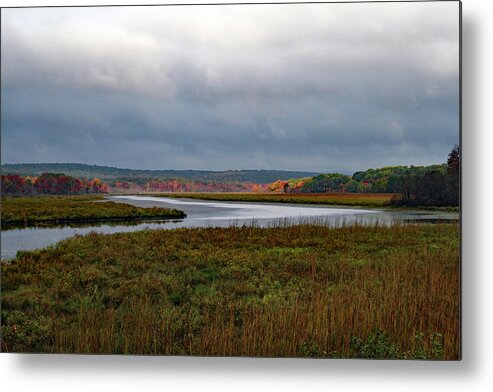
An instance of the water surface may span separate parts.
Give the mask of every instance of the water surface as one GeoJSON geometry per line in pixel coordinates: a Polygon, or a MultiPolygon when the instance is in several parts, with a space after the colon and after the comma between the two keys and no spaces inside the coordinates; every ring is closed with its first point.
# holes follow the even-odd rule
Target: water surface
{"type": "Polygon", "coordinates": [[[31,250],[45,247],[77,234],[86,234],[90,232],[108,233],[127,232],[148,229],[170,229],[184,227],[225,227],[233,225],[246,225],[253,224],[265,227],[278,224],[305,223],[312,222],[333,226],[337,226],[357,223],[366,224],[372,224],[376,223],[388,225],[394,222],[413,223],[426,223],[454,221],[458,220],[458,214],[432,211],[384,210],[312,205],[300,205],[284,203],[262,203],[211,201],[192,199],[177,199],[161,197],[141,196],[108,196],[109,201],[126,203],[141,207],[149,207],[153,206],[175,208],[184,211],[187,215],[186,219],[172,220],[134,221],[126,223],[98,223],[78,225],[73,224],[53,226],[40,225],[35,227],[18,228],[10,230],[2,230],[1,237],[1,259],[14,258],[18,250],[31,250]]]}

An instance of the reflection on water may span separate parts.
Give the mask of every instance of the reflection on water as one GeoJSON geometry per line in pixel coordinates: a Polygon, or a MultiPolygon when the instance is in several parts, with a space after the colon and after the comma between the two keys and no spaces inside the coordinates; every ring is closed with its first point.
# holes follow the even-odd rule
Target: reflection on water
{"type": "Polygon", "coordinates": [[[105,221],[103,220],[96,221],[72,222],[68,222],[64,223],[60,222],[56,223],[50,222],[24,223],[2,224],[2,230],[8,230],[32,228],[42,229],[49,228],[81,228],[90,227],[92,228],[104,226],[136,226],[141,225],[144,223],[163,223],[171,221],[181,221],[175,219],[171,220],[167,219],[156,219],[154,218],[150,219],[145,219],[117,220],[119,219],[105,221]]]}
{"type": "Polygon", "coordinates": [[[141,207],[161,206],[181,209],[187,214],[187,218],[178,220],[153,220],[120,222],[116,221],[108,222],[57,224],[41,224],[27,227],[23,226],[1,231],[1,259],[13,258],[18,250],[28,250],[46,247],[66,238],[79,234],[83,235],[90,232],[107,233],[128,232],[140,230],[163,229],[170,229],[184,227],[226,227],[234,225],[254,225],[265,227],[280,225],[301,224],[309,223],[336,227],[355,224],[370,225],[390,225],[396,223],[429,223],[458,222],[458,213],[427,211],[378,210],[329,206],[315,206],[274,203],[217,202],[188,199],[174,199],[159,197],[137,196],[116,196],[107,198],[113,201],[126,203],[141,207]]]}

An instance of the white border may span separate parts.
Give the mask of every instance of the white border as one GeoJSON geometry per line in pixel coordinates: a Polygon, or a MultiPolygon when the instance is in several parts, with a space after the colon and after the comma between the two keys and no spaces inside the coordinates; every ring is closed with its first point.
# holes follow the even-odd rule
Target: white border
{"type": "MultiPolygon", "coordinates": [[[[491,119],[493,63],[491,45],[493,41],[492,4],[491,0],[463,0],[463,7],[463,287],[463,360],[459,362],[399,362],[391,361],[278,359],[153,357],[124,356],[30,355],[0,354],[0,389],[20,391],[26,390],[73,391],[112,390],[119,391],[177,390],[246,391],[267,390],[300,391],[323,390],[365,391],[486,391],[492,387],[491,365],[493,326],[492,317],[493,283],[493,259],[490,253],[492,208],[487,196],[493,195],[491,171],[493,127],[491,119]]],[[[101,0],[97,1],[43,0],[0,0],[0,6],[112,4],[208,3],[202,0],[183,1],[101,0]]],[[[218,0],[210,2],[228,2],[218,0]]]]}

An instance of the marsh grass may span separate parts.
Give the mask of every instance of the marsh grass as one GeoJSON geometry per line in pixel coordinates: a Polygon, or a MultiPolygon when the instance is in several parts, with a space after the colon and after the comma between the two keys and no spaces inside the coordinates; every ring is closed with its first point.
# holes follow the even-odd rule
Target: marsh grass
{"type": "Polygon", "coordinates": [[[264,202],[283,203],[310,204],[340,205],[376,207],[386,206],[390,206],[392,198],[395,194],[383,193],[312,193],[314,194],[298,193],[280,194],[274,193],[198,193],[191,192],[187,193],[164,193],[154,194],[154,196],[161,197],[190,198],[206,200],[229,201],[264,202]]]}
{"type": "Polygon", "coordinates": [[[12,352],[126,353],[137,354],[287,357],[384,358],[455,359],[460,357],[459,326],[459,230],[456,224],[381,227],[354,226],[331,228],[315,225],[286,225],[282,227],[261,228],[252,225],[241,227],[156,230],[106,235],[94,233],[66,240],[46,250],[20,253],[15,260],[2,264],[2,350],[12,352]]]}
{"type": "Polygon", "coordinates": [[[83,222],[161,218],[185,218],[184,212],[173,209],[157,208],[142,208],[122,203],[106,202],[102,196],[37,196],[35,197],[1,197],[1,223],[3,229],[23,225],[42,223],[58,223],[83,222]]]}

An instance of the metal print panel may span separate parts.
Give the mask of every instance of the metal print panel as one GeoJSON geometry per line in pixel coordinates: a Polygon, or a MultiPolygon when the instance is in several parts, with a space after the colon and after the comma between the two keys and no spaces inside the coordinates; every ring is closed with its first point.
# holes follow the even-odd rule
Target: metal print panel
{"type": "Polygon", "coordinates": [[[1,350],[6,352],[275,357],[460,360],[460,2],[326,3],[146,6],[2,8],[1,13],[1,192],[1,296],[2,303],[1,350]]]}

